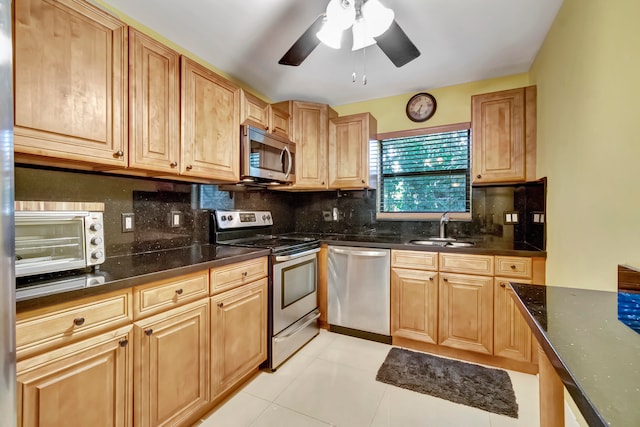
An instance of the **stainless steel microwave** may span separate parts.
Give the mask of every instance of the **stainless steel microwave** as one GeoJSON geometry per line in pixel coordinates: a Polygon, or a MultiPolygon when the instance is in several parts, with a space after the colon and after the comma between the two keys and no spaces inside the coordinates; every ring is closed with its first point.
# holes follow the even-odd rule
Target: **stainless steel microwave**
{"type": "Polygon", "coordinates": [[[284,183],[295,183],[295,144],[283,137],[275,135],[256,127],[248,125],[241,125],[241,180],[249,182],[284,183]]]}
{"type": "Polygon", "coordinates": [[[102,212],[82,211],[61,211],[15,211],[15,276],[20,277],[86,268],[101,264],[105,261],[105,248],[102,212]]]}

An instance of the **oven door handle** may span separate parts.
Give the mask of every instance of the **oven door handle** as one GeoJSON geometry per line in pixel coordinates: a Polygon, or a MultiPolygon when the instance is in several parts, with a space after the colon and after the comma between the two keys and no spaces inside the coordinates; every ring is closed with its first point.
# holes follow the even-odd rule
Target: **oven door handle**
{"type": "Polygon", "coordinates": [[[302,324],[294,330],[281,337],[280,336],[272,338],[274,342],[279,342],[284,341],[296,334],[305,328],[310,324],[321,316],[321,313],[317,312],[313,312],[306,316],[312,316],[311,318],[305,319],[304,323],[302,324]]]}
{"type": "Polygon", "coordinates": [[[277,262],[281,262],[290,260],[302,257],[308,255],[320,252],[320,248],[315,248],[310,250],[290,255],[282,255],[280,256],[276,255],[275,260],[277,262]]]}

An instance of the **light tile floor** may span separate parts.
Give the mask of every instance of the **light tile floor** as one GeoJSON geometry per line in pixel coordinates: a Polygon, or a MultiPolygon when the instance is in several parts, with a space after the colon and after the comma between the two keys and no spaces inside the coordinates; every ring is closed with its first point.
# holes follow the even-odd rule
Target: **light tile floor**
{"type": "Polygon", "coordinates": [[[274,373],[260,372],[256,377],[205,419],[199,427],[315,427],[328,426],[351,427],[444,427],[448,426],[463,427],[539,427],[539,408],[537,376],[509,371],[519,407],[519,418],[515,419],[377,382],[375,377],[391,346],[324,331],[283,365],[274,373]]]}

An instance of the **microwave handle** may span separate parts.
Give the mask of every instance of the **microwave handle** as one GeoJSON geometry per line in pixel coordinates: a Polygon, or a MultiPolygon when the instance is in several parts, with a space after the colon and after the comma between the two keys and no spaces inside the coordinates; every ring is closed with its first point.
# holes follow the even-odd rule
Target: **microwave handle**
{"type": "Polygon", "coordinates": [[[292,155],[288,147],[289,146],[285,146],[282,153],[286,152],[288,157],[288,167],[285,174],[285,178],[286,180],[289,176],[291,172],[292,166],[292,155]]]}

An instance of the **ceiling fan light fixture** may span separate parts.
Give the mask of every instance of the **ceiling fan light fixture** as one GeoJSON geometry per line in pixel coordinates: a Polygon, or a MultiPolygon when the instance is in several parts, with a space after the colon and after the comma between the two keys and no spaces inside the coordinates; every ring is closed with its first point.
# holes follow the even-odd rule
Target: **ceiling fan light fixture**
{"type": "Polygon", "coordinates": [[[352,51],[360,50],[361,49],[372,45],[377,42],[368,34],[367,30],[367,26],[366,22],[362,19],[357,19],[354,23],[352,27],[353,38],[353,42],[352,51]]]}
{"type": "Polygon", "coordinates": [[[350,27],[356,19],[356,12],[354,2],[353,0],[331,0],[327,6],[326,13],[327,20],[332,25],[344,30],[350,27]]]}
{"type": "Polygon", "coordinates": [[[363,5],[361,10],[363,18],[367,25],[368,35],[373,38],[380,36],[390,27],[394,20],[395,16],[393,10],[382,5],[379,0],[368,0],[363,5]]]}
{"type": "Polygon", "coordinates": [[[342,37],[343,29],[332,23],[329,19],[325,19],[322,28],[316,33],[316,37],[324,44],[329,47],[335,49],[340,49],[342,37]]]}

